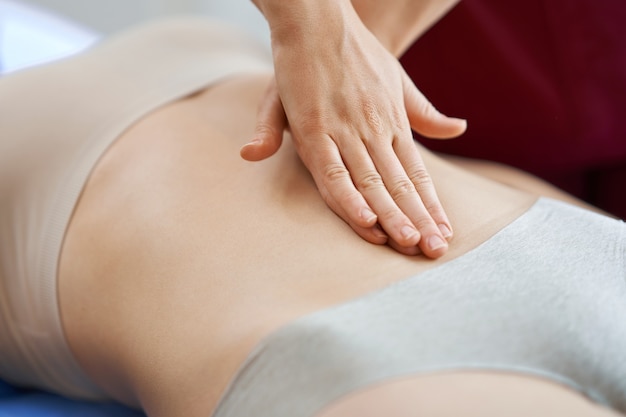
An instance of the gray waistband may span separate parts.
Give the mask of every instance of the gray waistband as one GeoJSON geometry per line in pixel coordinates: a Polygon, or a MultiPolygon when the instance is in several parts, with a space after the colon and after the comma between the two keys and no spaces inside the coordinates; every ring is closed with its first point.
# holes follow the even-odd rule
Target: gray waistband
{"type": "Polygon", "coordinates": [[[357,300],[312,314],[296,321],[266,338],[250,356],[222,400],[214,416],[308,417],[347,393],[390,378],[449,369],[501,370],[531,374],[566,384],[597,401],[626,411],[626,304],[625,224],[548,199],[541,199],[528,212],[480,247],[449,263],[357,300]]]}

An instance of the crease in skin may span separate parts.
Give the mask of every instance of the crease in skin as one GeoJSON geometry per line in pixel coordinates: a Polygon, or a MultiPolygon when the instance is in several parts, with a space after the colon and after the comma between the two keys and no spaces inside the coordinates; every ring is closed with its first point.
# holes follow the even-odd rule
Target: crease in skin
{"type": "Polygon", "coordinates": [[[380,108],[375,104],[373,100],[367,100],[363,105],[363,113],[368,126],[377,136],[382,136],[385,132],[384,124],[380,116],[380,108]]]}

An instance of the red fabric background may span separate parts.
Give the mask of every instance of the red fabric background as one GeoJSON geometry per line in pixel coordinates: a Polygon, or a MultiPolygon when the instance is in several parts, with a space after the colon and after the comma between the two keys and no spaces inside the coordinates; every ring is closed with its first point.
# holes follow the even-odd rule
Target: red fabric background
{"type": "Polygon", "coordinates": [[[403,57],[402,62],[420,90],[445,114],[469,119],[468,133],[458,139],[446,141],[419,140],[433,150],[504,162],[532,172],[575,194],[626,219],[626,0],[462,0],[460,4],[418,41],[403,57]]]}

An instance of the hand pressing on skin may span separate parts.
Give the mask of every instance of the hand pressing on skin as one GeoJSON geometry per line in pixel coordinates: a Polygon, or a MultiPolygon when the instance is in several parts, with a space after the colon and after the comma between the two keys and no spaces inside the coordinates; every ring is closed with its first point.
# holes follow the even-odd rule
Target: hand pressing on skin
{"type": "Polygon", "coordinates": [[[411,127],[427,137],[446,138],[458,136],[465,130],[465,121],[441,116],[416,88],[396,59],[363,24],[349,2],[317,0],[318,2],[293,2],[301,8],[270,21],[276,81],[270,85],[260,108],[256,135],[252,142],[242,148],[241,155],[248,160],[261,160],[274,154],[280,147],[284,130],[289,126],[298,154],[311,173],[322,196],[328,205],[363,238],[374,244],[389,243],[395,249],[406,254],[422,253],[435,259],[447,252],[447,240],[452,234],[452,227],[439,201],[433,184],[413,142],[411,127]],[[326,30],[320,34],[321,22],[326,30]],[[324,5],[333,12],[324,11],[324,5]]]}

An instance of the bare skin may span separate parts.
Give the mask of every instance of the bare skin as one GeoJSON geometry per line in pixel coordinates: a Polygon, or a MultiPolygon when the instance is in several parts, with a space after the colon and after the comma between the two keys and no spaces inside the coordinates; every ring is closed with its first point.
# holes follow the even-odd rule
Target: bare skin
{"type": "Polygon", "coordinates": [[[399,379],[380,384],[349,395],[326,408],[316,417],[377,417],[390,414],[394,417],[432,416],[437,417],[477,417],[492,416],[523,417],[532,416],[605,417],[618,416],[619,414],[595,404],[566,388],[544,380],[503,373],[455,372],[399,379]]]}
{"type": "MultiPolygon", "coordinates": [[[[257,165],[240,160],[238,150],[255,128],[256,105],[269,79],[266,75],[234,78],[153,112],[132,127],[110,148],[93,171],[72,218],[62,252],[59,273],[59,289],[62,318],[71,348],[90,377],[116,400],[145,410],[150,417],[207,416],[214,410],[223,391],[250,350],[269,332],[301,316],[354,298],[426,270],[466,253],[524,213],[537,200],[537,195],[506,186],[462,170],[422,149],[423,156],[456,231],[449,251],[435,261],[422,256],[401,256],[388,247],[366,243],[327,207],[288,140],[278,155],[257,165]]],[[[494,375],[484,383],[500,386],[511,396],[534,390],[545,393],[544,410],[557,403],[580,404],[580,396],[552,383],[519,376],[505,376],[518,381],[508,390],[500,375],[494,375]]],[[[416,386],[447,392],[437,376],[420,376],[416,386]]],[[[451,380],[460,382],[448,392],[463,391],[463,374],[450,374],[451,380]]],[[[409,400],[396,404],[398,416],[411,405],[409,400]]],[[[604,415],[591,407],[589,416],[604,415]]]]}
{"type": "Polygon", "coordinates": [[[384,2],[367,0],[298,0],[287,3],[281,0],[254,0],[266,18],[271,30],[276,82],[272,82],[261,102],[254,140],[241,148],[241,156],[252,162],[268,158],[280,148],[284,130],[288,124],[298,153],[314,179],[325,202],[362,237],[371,243],[385,244],[388,236],[403,248],[419,247],[425,255],[435,258],[444,254],[453,231],[418,149],[414,147],[411,128],[430,138],[451,138],[460,135],[466,128],[465,121],[444,116],[421,94],[399,64],[397,56],[459,0],[393,0],[384,2]]]}

